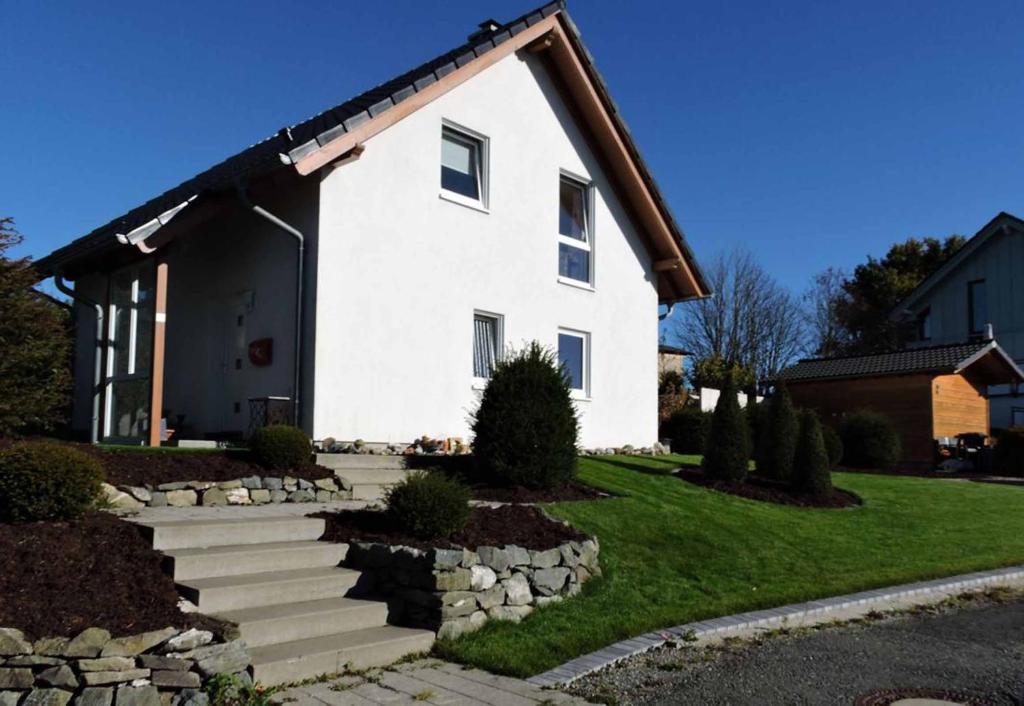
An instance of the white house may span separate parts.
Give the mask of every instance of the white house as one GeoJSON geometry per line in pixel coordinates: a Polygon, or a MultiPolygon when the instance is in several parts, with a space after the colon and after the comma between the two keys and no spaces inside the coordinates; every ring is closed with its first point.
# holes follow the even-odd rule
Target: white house
{"type": "Polygon", "coordinates": [[[402,443],[423,435],[469,437],[469,420],[493,361],[507,349],[536,339],[556,350],[571,379],[586,446],[648,445],[656,440],[658,307],[709,294],[708,287],[561,3],[552,3],[504,25],[488,20],[457,49],[297,125],[288,127],[38,261],[41,276],[52,276],[78,302],[74,427],[101,440],[159,444],[163,428],[187,438],[244,436],[266,403],[300,424],[314,437],[402,443]]]}
{"type": "MultiPolygon", "coordinates": [[[[1024,221],[1008,213],[1000,213],[981,229],[941,267],[922,282],[899,306],[892,316],[899,318],[912,318],[916,323],[916,340],[911,346],[931,346],[997,337],[1000,345],[1018,365],[1024,364],[1024,221]]],[[[991,427],[1024,426],[1024,396],[1017,385],[1000,385],[988,387],[991,427]]]]}

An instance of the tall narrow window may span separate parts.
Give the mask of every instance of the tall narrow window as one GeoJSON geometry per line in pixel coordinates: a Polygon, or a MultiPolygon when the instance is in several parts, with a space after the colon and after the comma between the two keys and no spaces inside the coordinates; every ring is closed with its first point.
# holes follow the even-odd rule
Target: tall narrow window
{"type": "Polygon", "coordinates": [[[559,277],[589,284],[591,280],[591,247],[589,189],[587,185],[573,179],[562,176],[559,183],[559,277]]]}
{"type": "Polygon", "coordinates": [[[473,363],[473,373],[475,378],[490,378],[495,364],[499,358],[501,349],[501,317],[496,315],[481,313],[474,313],[473,363]]]}
{"type": "Polygon", "coordinates": [[[589,357],[588,334],[563,329],[558,331],[558,357],[571,389],[577,392],[586,394],[589,381],[589,357]]]}
{"type": "Polygon", "coordinates": [[[486,142],[483,138],[446,125],[442,129],[441,172],[441,194],[458,201],[486,207],[486,142]]]}
{"type": "Polygon", "coordinates": [[[136,442],[144,438],[149,428],[149,404],[154,312],[154,269],[145,265],[121,270],[111,276],[109,296],[108,352],[106,364],[104,437],[108,440],[119,440],[127,443],[136,442]]]}
{"type": "Polygon", "coordinates": [[[985,281],[984,279],[968,282],[968,317],[969,333],[973,334],[981,333],[985,325],[988,321],[985,281]]]}
{"type": "Polygon", "coordinates": [[[929,341],[931,338],[931,331],[930,320],[930,306],[919,313],[917,319],[917,339],[920,341],[929,341]]]}

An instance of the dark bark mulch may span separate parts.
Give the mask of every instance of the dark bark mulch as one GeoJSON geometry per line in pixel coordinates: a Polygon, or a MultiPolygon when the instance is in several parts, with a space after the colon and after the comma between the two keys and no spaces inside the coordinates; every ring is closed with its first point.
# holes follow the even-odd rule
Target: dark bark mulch
{"type": "Polygon", "coordinates": [[[177,607],[179,599],[173,580],[161,569],[162,555],[151,548],[136,527],[105,513],[95,512],[73,522],[47,522],[0,525],[0,626],[18,628],[34,638],[63,636],[72,637],[87,627],[105,628],[117,637],[170,627],[182,629],[193,627],[220,632],[220,623],[204,616],[182,613],[177,607]]]}
{"type": "Polygon", "coordinates": [[[497,508],[474,508],[465,528],[448,539],[426,540],[411,535],[393,523],[384,512],[367,510],[359,511],[324,512],[312,516],[324,518],[327,522],[326,532],[320,540],[343,543],[358,541],[410,546],[421,549],[464,547],[473,551],[480,546],[498,546],[513,545],[536,550],[551,549],[571,540],[582,541],[588,537],[574,528],[548,519],[537,508],[523,505],[508,505],[497,508]]]}
{"type": "Polygon", "coordinates": [[[282,477],[286,475],[311,481],[335,477],[332,470],[312,464],[287,471],[269,471],[251,461],[246,451],[213,451],[207,452],[111,450],[86,444],[78,444],[78,448],[97,457],[103,464],[106,471],[107,482],[113,485],[156,486],[165,483],[189,481],[209,481],[218,482],[229,481],[255,475],[282,477]]]}
{"type": "Polygon", "coordinates": [[[831,498],[823,499],[795,492],[784,483],[754,476],[748,476],[747,480],[740,484],[732,484],[707,478],[701,469],[692,467],[684,467],[676,473],[679,478],[693,484],[749,499],[785,505],[814,508],[843,508],[862,505],[862,499],[854,493],[834,487],[831,498]]]}
{"type": "Polygon", "coordinates": [[[554,488],[546,489],[533,489],[520,486],[508,487],[499,487],[480,484],[471,486],[471,492],[473,499],[478,500],[520,504],[575,501],[587,501],[603,499],[611,496],[596,489],[576,482],[571,482],[554,488]]]}

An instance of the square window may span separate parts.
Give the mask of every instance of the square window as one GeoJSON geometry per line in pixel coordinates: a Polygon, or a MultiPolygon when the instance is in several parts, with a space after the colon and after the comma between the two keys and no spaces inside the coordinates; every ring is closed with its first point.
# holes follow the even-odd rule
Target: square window
{"type": "Polygon", "coordinates": [[[502,347],[501,341],[502,329],[500,316],[482,313],[474,313],[473,361],[473,373],[476,378],[486,379],[491,377],[495,363],[499,360],[502,347]]]}
{"type": "Polygon", "coordinates": [[[589,361],[588,334],[583,333],[560,330],[558,334],[558,357],[571,389],[586,394],[589,377],[588,365],[589,361]]]}
{"type": "Polygon", "coordinates": [[[453,200],[486,207],[487,180],[486,175],[487,150],[485,138],[445,125],[442,129],[441,174],[441,191],[453,200]]]}
{"type": "Polygon", "coordinates": [[[569,279],[587,284],[591,284],[591,240],[590,189],[587,184],[566,176],[561,176],[559,182],[559,277],[569,279]]]}

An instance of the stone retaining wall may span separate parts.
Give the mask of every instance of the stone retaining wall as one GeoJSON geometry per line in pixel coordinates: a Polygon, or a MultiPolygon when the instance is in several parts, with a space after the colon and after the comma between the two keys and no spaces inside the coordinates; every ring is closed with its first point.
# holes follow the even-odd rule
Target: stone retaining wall
{"type": "Polygon", "coordinates": [[[601,572],[598,561],[599,545],[595,537],[580,542],[570,541],[550,550],[538,551],[511,545],[503,547],[479,547],[477,551],[444,549],[424,550],[378,543],[352,543],[346,558],[346,565],[370,572],[374,579],[376,591],[389,597],[390,617],[399,624],[436,630],[440,638],[453,637],[482,626],[490,619],[520,621],[538,607],[560,601],[579,592],[583,583],[601,572]]]}
{"type": "Polygon", "coordinates": [[[112,507],[120,509],[138,509],[146,506],[155,507],[176,507],[228,505],[253,505],[290,502],[330,502],[351,499],[351,486],[341,478],[331,477],[310,481],[289,476],[277,477],[254,476],[222,482],[195,481],[167,483],[156,486],[116,486],[104,483],[103,490],[107,503],[112,507]]]}
{"type": "Polygon", "coordinates": [[[47,638],[31,642],[20,630],[0,627],[0,706],[180,706],[207,706],[208,699],[201,689],[206,680],[217,674],[238,674],[242,680],[251,683],[248,671],[250,656],[241,641],[217,642],[212,633],[193,629],[183,632],[173,628],[116,638],[101,628],[88,628],[73,638],[47,638]]]}

